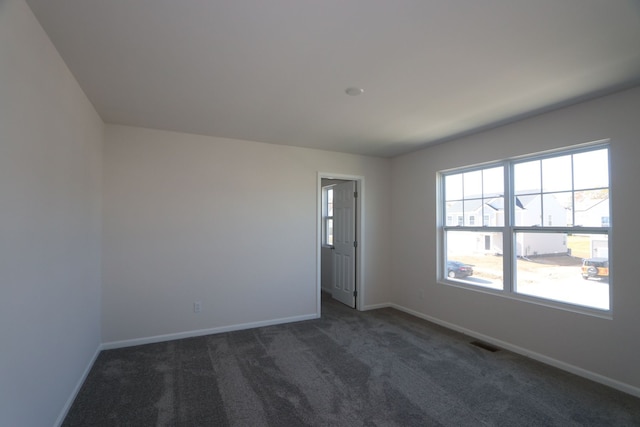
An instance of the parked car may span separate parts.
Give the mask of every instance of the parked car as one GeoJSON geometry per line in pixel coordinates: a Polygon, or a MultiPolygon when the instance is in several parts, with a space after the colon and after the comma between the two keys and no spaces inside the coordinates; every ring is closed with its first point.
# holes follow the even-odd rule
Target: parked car
{"type": "Polygon", "coordinates": [[[581,271],[582,278],[586,280],[590,278],[608,278],[609,274],[609,262],[607,258],[589,258],[583,260],[581,271]]]}
{"type": "Polygon", "coordinates": [[[473,270],[472,266],[458,261],[447,261],[447,276],[450,278],[464,278],[473,275],[473,270]]]}

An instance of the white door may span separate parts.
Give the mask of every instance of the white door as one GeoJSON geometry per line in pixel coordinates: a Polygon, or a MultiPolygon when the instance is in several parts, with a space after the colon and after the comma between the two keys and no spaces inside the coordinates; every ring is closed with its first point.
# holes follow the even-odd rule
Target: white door
{"type": "Polygon", "coordinates": [[[356,258],[356,235],[355,231],[356,207],[356,181],[351,181],[334,186],[333,205],[334,220],[333,251],[333,282],[332,297],[349,306],[355,308],[356,296],[355,292],[356,258]]]}

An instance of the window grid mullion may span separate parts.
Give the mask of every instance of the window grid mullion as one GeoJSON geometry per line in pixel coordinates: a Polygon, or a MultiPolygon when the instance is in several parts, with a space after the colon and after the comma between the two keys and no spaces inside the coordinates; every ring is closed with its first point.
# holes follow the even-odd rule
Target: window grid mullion
{"type": "Polygon", "coordinates": [[[504,220],[503,241],[504,248],[503,255],[503,288],[505,293],[509,294],[514,293],[515,274],[514,257],[512,256],[515,236],[512,230],[515,221],[514,198],[515,196],[513,170],[514,164],[511,162],[505,162],[504,169],[504,207],[505,216],[504,220]]]}
{"type": "Polygon", "coordinates": [[[572,208],[571,217],[571,226],[575,226],[576,223],[575,218],[575,184],[574,161],[574,156],[573,154],[570,156],[571,160],[571,210],[572,208]]]}
{"type": "Polygon", "coordinates": [[[545,207],[544,200],[544,193],[545,195],[543,184],[544,186],[543,168],[543,164],[542,160],[539,160],[540,191],[540,219],[539,217],[540,224],[539,224],[541,227],[544,226],[545,207]]]}

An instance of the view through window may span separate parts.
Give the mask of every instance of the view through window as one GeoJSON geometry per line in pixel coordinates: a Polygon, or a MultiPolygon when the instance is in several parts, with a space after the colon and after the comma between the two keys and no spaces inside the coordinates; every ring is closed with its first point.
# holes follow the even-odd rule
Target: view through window
{"type": "Polygon", "coordinates": [[[443,197],[440,203],[443,219],[442,232],[443,275],[450,283],[465,286],[486,288],[509,294],[527,296],[603,310],[610,310],[609,251],[610,215],[609,188],[609,149],[607,144],[508,161],[478,168],[470,168],[442,173],[443,197]]]}
{"type": "Polygon", "coordinates": [[[323,187],[323,193],[322,197],[323,205],[322,212],[323,210],[323,241],[324,245],[331,246],[333,245],[333,195],[334,191],[332,187],[323,187]]]}

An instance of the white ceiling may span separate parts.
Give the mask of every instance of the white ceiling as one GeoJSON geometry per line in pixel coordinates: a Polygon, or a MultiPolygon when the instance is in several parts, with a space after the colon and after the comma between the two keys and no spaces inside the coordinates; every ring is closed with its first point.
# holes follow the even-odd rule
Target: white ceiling
{"type": "Polygon", "coordinates": [[[392,156],[566,104],[640,83],[640,0],[26,0],[105,122],[232,138],[380,156],[392,156]],[[344,90],[351,86],[364,88],[364,95],[348,97],[344,90]]]}

